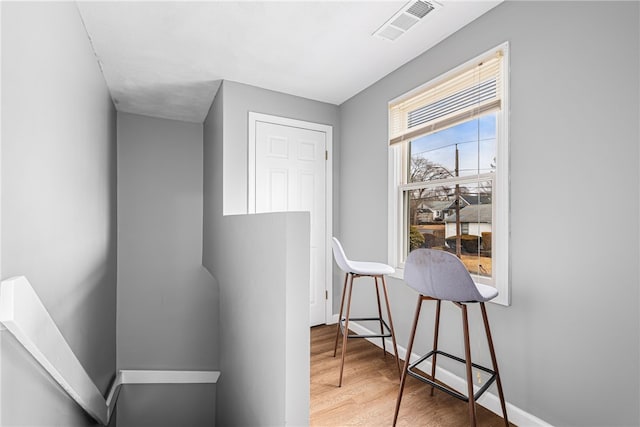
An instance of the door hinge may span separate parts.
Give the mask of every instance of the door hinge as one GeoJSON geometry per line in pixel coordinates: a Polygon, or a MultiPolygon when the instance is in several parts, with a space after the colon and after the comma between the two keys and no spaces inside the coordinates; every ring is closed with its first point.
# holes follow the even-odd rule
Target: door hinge
{"type": "Polygon", "coordinates": [[[325,300],[328,300],[328,290],[325,290],[325,300]]]}
{"type": "Polygon", "coordinates": [[[325,150],[325,160],[328,160],[328,150],[325,150]]]}

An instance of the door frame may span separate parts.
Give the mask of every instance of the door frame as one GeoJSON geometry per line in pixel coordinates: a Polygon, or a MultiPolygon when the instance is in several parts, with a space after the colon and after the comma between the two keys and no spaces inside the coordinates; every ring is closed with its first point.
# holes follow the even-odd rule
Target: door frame
{"type": "Polygon", "coordinates": [[[333,229],[332,225],[333,201],[332,175],[333,171],[332,163],[333,145],[333,127],[329,125],[305,121],[260,113],[250,111],[248,119],[248,173],[247,182],[248,188],[247,197],[248,214],[256,214],[255,197],[255,183],[256,127],[258,122],[262,122],[323,132],[326,136],[325,186],[325,281],[324,285],[325,293],[325,324],[330,324],[333,319],[333,283],[332,243],[333,229]]]}

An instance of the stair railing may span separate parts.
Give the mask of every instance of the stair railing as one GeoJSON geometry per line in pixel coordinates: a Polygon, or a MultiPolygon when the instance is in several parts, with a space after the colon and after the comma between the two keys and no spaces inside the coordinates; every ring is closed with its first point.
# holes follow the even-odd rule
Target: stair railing
{"type": "Polygon", "coordinates": [[[115,408],[121,386],[125,384],[147,384],[204,383],[215,384],[220,376],[220,371],[192,371],[122,370],[118,372],[105,398],[94,383],[68,344],[26,277],[20,276],[4,280],[0,284],[0,322],[80,407],[102,425],[107,426],[115,408]]]}

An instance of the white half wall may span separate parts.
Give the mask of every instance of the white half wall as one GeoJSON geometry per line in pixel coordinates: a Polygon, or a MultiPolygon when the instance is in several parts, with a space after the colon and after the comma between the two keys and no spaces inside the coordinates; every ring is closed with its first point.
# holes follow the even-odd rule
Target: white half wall
{"type": "Polygon", "coordinates": [[[309,421],[310,330],[308,326],[309,302],[309,213],[281,213],[235,216],[227,216],[222,219],[218,242],[220,246],[214,260],[214,268],[220,288],[220,369],[222,374],[218,383],[217,424],[227,426],[307,425],[309,421]]]}

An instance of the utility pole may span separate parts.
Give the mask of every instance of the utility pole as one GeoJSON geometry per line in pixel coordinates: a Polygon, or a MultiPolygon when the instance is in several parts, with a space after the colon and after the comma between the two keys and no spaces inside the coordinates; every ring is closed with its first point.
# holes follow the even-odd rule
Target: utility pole
{"type": "MultiPolygon", "coordinates": [[[[455,203],[456,225],[456,256],[461,259],[461,232],[460,209],[460,188],[459,184],[456,184],[455,189],[455,203]]],[[[458,177],[459,175],[459,158],[458,143],[455,146],[455,176],[458,177]]]]}

